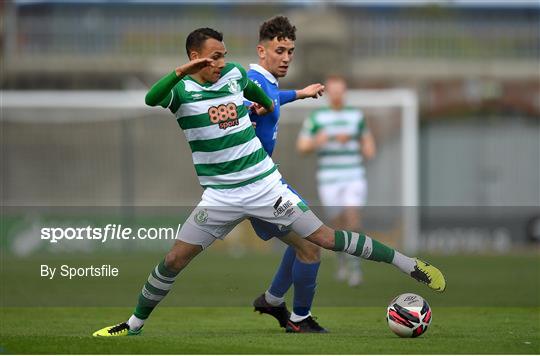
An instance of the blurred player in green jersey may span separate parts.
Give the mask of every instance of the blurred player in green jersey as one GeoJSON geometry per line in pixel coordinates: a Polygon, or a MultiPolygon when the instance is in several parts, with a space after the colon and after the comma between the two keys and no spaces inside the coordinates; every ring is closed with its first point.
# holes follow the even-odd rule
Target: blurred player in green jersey
{"type": "MultiPolygon", "coordinates": [[[[329,76],[325,84],[329,102],[329,107],[319,109],[311,113],[305,121],[297,142],[297,148],[302,153],[317,152],[318,158],[318,169],[317,176],[319,197],[327,216],[335,228],[356,231],[360,229],[360,208],[365,205],[367,198],[367,184],[363,162],[373,158],[376,150],[374,138],[367,126],[363,112],[359,108],[345,107],[345,96],[347,88],[345,79],[340,76],[329,76]]],[[[338,264],[337,279],[342,280],[347,280],[350,286],[357,286],[364,280],[360,266],[360,260],[341,252],[338,256],[338,264]]]]}

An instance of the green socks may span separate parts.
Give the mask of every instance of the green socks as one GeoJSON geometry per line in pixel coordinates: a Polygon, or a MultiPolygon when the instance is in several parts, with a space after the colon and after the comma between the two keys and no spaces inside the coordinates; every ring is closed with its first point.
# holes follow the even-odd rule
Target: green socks
{"type": "Polygon", "coordinates": [[[355,232],[341,231],[335,230],[335,242],[334,251],[342,251],[352,255],[379,262],[393,263],[394,255],[395,251],[391,248],[365,235],[359,234],[355,232]]]}
{"type": "Polygon", "coordinates": [[[140,319],[147,319],[150,314],[157,305],[168,293],[172,287],[173,284],[178,273],[169,270],[165,265],[163,260],[156,266],[149,276],[139,296],[138,303],[133,315],[140,319]]]}

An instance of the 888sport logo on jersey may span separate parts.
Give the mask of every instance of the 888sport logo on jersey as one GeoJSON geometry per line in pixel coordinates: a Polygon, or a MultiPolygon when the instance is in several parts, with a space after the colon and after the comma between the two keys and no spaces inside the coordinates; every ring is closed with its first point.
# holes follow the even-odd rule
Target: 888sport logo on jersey
{"type": "Polygon", "coordinates": [[[227,129],[227,128],[239,125],[238,113],[237,112],[237,107],[235,103],[229,103],[227,104],[222,104],[218,106],[213,106],[208,109],[208,113],[210,121],[214,124],[218,124],[220,129],[227,129]]]}

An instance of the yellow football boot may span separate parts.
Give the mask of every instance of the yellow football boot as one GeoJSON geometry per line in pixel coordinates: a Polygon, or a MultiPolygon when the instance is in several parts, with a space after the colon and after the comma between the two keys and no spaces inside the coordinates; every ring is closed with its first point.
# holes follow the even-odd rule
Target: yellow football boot
{"type": "Polygon", "coordinates": [[[414,267],[414,271],[410,274],[413,278],[420,282],[425,284],[435,291],[439,292],[443,292],[446,288],[446,284],[445,277],[439,269],[432,265],[417,258],[415,258],[416,262],[416,266],[414,267]]]}
{"type": "Polygon", "coordinates": [[[142,332],[142,327],[135,331],[129,330],[129,325],[125,322],[119,324],[103,328],[91,334],[95,337],[108,337],[129,336],[133,336],[138,335],[142,332]]]}

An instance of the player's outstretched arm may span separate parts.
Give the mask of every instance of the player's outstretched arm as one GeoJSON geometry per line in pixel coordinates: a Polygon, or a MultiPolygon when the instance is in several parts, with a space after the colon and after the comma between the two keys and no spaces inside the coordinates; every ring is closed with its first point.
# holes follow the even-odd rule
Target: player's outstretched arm
{"type": "Polygon", "coordinates": [[[320,83],[316,83],[308,86],[302,89],[298,90],[296,90],[296,99],[314,98],[315,99],[323,95],[325,87],[321,84],[320,83]]]}
{"type": "Polygon", "coordinates": [[[213,60],[209,58],[202,58],[193,60],[177,68],[172,72],[159,79],[152,87],[147,94],[145,98],[145,103],[150,106],[155,106],[170,102],[171,91],[178,82],[186,75],[194,74],[207,66],[213,65],[213,60]]]}
{"type": "Polygon", "coordinates": [[[284,105],[299,99],[304,99],[310,97],[317,98],[323,95],[324,91],[324,85],[318,83],[312,84],[302,89],[298,90],[279,90],[279,97],[280,105],[284,105]]]}
{"type": "Polygon", "coordinates": [[[248,80],[248,84],[244,89],[244,97],[250,101],[254,102],[250,108],[256,112],[260,116],[273,111],[274,109],[274,104],[273,102],[260,87],[250,80],[248,80]],[[260,105],[255,105],[255,103],[258,104],[260,105]]]}

